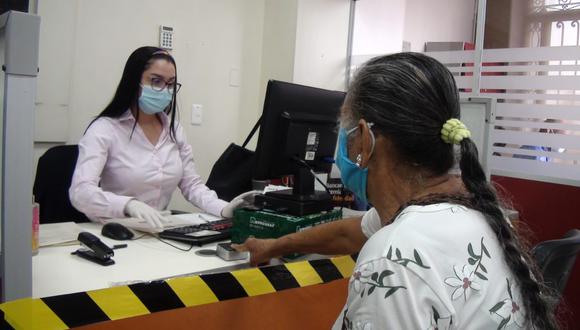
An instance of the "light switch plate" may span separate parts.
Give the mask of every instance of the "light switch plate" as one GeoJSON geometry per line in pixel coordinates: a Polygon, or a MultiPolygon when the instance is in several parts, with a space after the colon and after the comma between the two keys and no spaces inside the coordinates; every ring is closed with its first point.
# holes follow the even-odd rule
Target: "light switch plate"
{"type": "Polygon", "coordinates": [[[203,112],[203,106],[200,104],[193,104],[192,108],[191,117],[191,124],[194,125],[200,125],[202,124],[203,112]]]}
{"type": "Polygon", "coordinates": [[[234,87],[239,87],[240,85],[241,78],[240,74],[240,70],[236,68],[232,68],[231,70],[230,68],[229,81],[229,86],[234,87]]]}

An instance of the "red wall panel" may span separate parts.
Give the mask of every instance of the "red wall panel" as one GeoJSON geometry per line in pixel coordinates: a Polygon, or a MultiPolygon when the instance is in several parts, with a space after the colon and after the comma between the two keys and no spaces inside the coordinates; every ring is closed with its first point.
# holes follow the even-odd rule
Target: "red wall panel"
{"type": "MultiPolygon", "coordinates": [[[[499,184],[511,199],[514,208],[519,211],[519,218],[529,227],[533,236],[529,238],[533,245],[541,241],[560,238],[569,230],[575,228],[580,228],[580,187],[497,176],[493,176],[492,180],[495,184],[499,184]]],[[[580,323],[580,257],[569,279],[564,295],[564,301],[570,315],[564,320],[570,329],[580,323]]]]}

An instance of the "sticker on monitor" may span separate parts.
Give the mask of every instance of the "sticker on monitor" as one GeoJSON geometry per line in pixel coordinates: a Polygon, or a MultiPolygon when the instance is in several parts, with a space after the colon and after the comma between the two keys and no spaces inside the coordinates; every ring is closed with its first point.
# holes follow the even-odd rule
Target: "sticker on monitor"
{"type": "Polygon", "coordinates": [[[317,143],[318,137],[318,133],[316,132],[309,132],[308,134],[307,141],[307,145],[316,145],[317,143]]]}

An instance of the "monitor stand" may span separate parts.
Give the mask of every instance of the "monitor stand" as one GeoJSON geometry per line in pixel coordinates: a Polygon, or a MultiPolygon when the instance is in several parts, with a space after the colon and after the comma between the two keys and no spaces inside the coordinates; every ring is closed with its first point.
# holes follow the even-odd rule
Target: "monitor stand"
{"type": "Polygon", "coordinates": [[[314,179],[310,171],[305,168],[301,168],[294,174],[294,186],[292,189],[269,192],[263,195],[257,195],[255,199],[255,205],[259,207],[293,215],[300,216],[328,211],[333,209],[332,198],[326,191],[314,191],[314,179]]]}

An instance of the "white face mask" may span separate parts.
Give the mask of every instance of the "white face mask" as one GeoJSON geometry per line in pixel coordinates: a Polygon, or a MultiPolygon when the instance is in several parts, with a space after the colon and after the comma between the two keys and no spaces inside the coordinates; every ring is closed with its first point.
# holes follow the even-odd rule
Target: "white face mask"
{"type": "Polygon", "coordinates": [[[147,85],[142,86],[141,94],[138,100],[139,107],[144,113],[149,114],[153,114],[163,112],[167,107],[173,99],[173,96],[166,87],[160,91],[155,91],[152,87],[147,85]]]}

